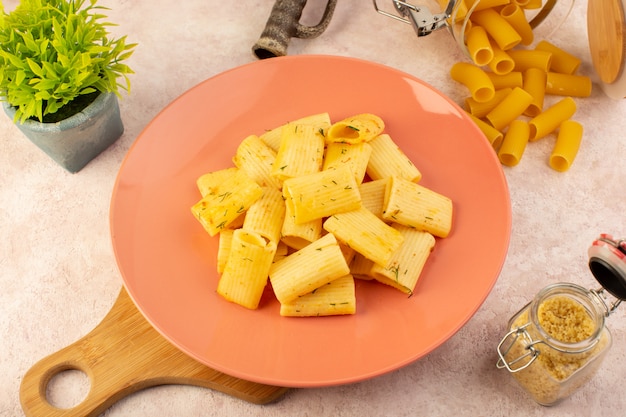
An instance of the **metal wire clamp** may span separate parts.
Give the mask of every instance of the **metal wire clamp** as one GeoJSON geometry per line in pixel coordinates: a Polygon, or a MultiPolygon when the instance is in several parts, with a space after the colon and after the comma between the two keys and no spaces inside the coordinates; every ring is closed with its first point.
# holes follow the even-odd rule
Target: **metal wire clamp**
{"type": "Polygon", "coordinates": [[[383,15],[408,24],[412,25],[418,37],[426,36],[434,31],[447,26],[446,20],[450,17],[456,4],[456,0],[451,0],[443,13],[433,14],[426,7],[419,7],[409,3],[399,0],[392,0],[395,8],[398,14],[388,12],[378,7],[377,0],[373,0],[374,7],[377,12],[383,15]]]}

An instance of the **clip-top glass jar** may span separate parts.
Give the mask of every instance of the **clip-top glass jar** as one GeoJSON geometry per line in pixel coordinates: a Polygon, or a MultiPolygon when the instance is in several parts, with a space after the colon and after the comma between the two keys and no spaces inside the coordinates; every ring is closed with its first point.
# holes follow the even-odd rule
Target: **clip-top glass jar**
{"type": "Polygon", "coordinates": [[[498,345],[498,368],[506,368],[535,401],[546,406],[553,405],[571,394],[589,380],[598,369],[612,342],[611,334],[605,325],[605,320],[626,297],[626,240],[614,240],[611,236],[603,234],[589,248],[589,267],[603,288],[599,290],[588,290],[573,283],[561,283],[550,285],[539,292],[534,299],[511,318],[508,324],[509,331],[498,345]],[[615,298],[615,302],[609,302],[606,292],[615,298]]]}

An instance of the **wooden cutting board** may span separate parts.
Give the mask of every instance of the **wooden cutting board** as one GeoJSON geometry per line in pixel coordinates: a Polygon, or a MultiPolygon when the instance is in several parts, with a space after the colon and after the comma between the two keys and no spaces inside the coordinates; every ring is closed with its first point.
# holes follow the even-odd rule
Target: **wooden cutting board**
{"type": "Polygon", "coordinates": [[[97,417],[118,400],[139,390],[157,385],[172,384],[191,385],[213,389],[256,404],[264,404],[277,400],[289,389],[247,381],[221,373],[198,362],[185,354],[170,343],[153,328],[138,310],[126,291],[122,289],[113,307],[100,324],[84,337],[73,344],[39,361],[24,375],[20,388],[20,400],[26,417],[73,417],[97,417]],[[50,404],[46,398],[46,388],[51,379],[59,373],[68,370],[80,370],[88,376],[91,386],[86,398],[73,408],[61,409],[50,404]]]}

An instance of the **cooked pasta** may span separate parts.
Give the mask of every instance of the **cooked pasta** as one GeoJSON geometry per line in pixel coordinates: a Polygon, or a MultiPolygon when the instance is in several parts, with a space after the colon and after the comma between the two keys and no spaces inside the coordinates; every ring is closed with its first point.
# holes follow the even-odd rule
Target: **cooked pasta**
{"type": "Polygon", "coordinates": [[[450,198],[425,187],[398,177],[391,177],[385,197],[383,218],[389,221],[428,232],[438,237],[447,237],[451,229],[453,209],[450,198]]]}
{"type": "Polygon", "coordinates": [[[378,281],[384,284],[392,286],[409,295],[413,294],[416,285],[428,258],[435,245],[435,239],[430,233],[399,225],[393,226],[402,234],[404,240],[399,250],[395,251],[392,257],[386,265],[373,264],[370,274],[378,281]]]}
{"type": "Polygon", "coordinates": [[[388,134],[381,134],[375,139],[371,141],[372,151],[366,171],[369,176],[372,180],[387,178],[394,175],[404,178],[408,180],[417,182],[421,179],[422,175],[420,171],[392,139],[388,134]]]}
{"type": "Polygon", "coordinates": [[[269,186],[279,190],[282,186],[281,180],[270,174],[276,159],[276,153],[256,135],[251,135],[244,139],[240,144],[233,159],[233,163],[261,186],[269,186]]]}
{"type": "Polygon", "coordinates": [[[250,309],[256,309],[258,305],[268,280],[268,276],[276,250],[276,243],[266,240],[259,234],[241,229],[234,230],[227,262],[218,283],[217,293],[228,300],[250,309]]]}
{"type": "Polygon", "coordinates": [[[323,224],[324,230],[336,236],[339,241],[352,248],[360,254],[376,263],[383,264],[387,263],[395,250],[401,245],[403,239],[401,234],[378,218],[372,212],[362,207],[360,209],[332,215],[323,224]]]}
{"type": "Polygon", "coordinates": [[[324,137],[314,125],[303,124],[305,125],[289,123],[281,129],[281,144],[272,167],[271,175],[282,181],[291,178],[314,173],[320,171],[323,163],[324,146],[324,137]]]}
{"type": "Polygon", "coordinates": [[[338,143],[329,143],[326,148],[322,170],[335,169],[345,165],[349,166],[354,174],[355,180],[358,184],[362,183],[365,176],[366,171],[370,156],[372,152],[372,148],[369,143],[364,142],[356,144],[338,143]]]}
{"type": "Polygon", "coordinates": [[[379,116],[367,113],[352,116],[332,124],[328,131],[326,138],[326,143],[332,143],[334,142],[356,144],[356,143],[369,142],[383,132],[385,126],[383,121],[379,116]]]}
{"type": "Polygon", "coordinates": [[[218,236],[216,267],[219,277],[216,291],[224,299],[250,309],[257,309],[269,282],[280,307],[280,315],[297,317],[356,314],[355,278],[380,281],[410,295],[433,244],[430,239],[447,237],[452,227],[452,201],[448,198],[416,183],[421,179],[420,171],[384,130],[384,122],[378,116],[368,113],[358,114],[331,125],[328,113],[320,113],[286,123],[259,136],[249,135],[240,143],[232,160],[235,166],[200,175],[195,182],[202,198],[191,207],[191,212],[210,236],[218,236]],[[421,248],[412,243],[415,236],[429,237],[421,248]],[[393,269],[398,265],[410,270],[396,274],[393,269]]]}
{"type": "Polygon", "coordinates": [[[255,181],[250,178],[242,171],[237,169],[232,176],[228,177],[217,187],[211,188],[210,192],[199,201],[191,207],[191,211],[209,234],[213,237],[222,230],[226,228],[241,215],[263,194],[263,190],[255,181]]]}
{"type": "Polygon", "coordinates": [[[301,296],[290,302],[280,304],[280,316],[303,317],[314,317],[336,315],[356,314],[356,298],[354,278],[349,274],[332,281],[314,290],[310,293],[301,296]]]}
{"type": "Polygon", "coordinates": [[[361,202],[357,184],[351,169],[347,166],[343,166],[336,169],[323,171],[316,173],[288,179],[284,182],[283,193],[289,212],[293,214],[296,224],[304,223],[342,212],[354,210],[361,207],[361,202]]]}
{"type": "Polygon", "coordinates": [[[336,279],[349,274],[349,269],[338,243],[333,234],[329,233],[307,246],[295,252],[272,265],[269,271],[269,278],[276,297],[281,304],[290,302],[336,279]]]}

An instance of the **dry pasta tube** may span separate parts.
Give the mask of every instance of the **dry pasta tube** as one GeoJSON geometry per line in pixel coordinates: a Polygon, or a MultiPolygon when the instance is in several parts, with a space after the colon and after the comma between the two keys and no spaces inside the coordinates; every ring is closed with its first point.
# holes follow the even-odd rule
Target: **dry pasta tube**
{"type": "Polygon", "coordinates": [[[505,20],[500,14],[493,9],[487,9],[472,13],[470,19],[476,24],[482,26],[485,30],[495,41],[502,50],[508,50],[514,47],[521,42],[522,38],[513,27],[510,23],[505,20]]]}
{"type": "Polygon", "coordinates": [[[470,97],[466,98],[465,103],[465,109],[471,114],[479,118],[483,117],[487,114],[509,94],[513,90],[510,88],[503,88],[495,91],[494,97],[490,100],[486,102],[478,102],[470,97]]]}
{"type": "Polygon", "coordinates": [[[522,120],[513,120],[508,129],[498,153],[498,157],[501,163],[507,166],[514,166],[518,164],[521,159],[529,140],[529,126],[527,122],[522,120]]]}
{"type": "Polygon", "coordinates": [[[535,49],[550,52],[552,55],[552,60],[550,70],[556,72],[564,74],[574,74],[581,64],[581,60],[575,56],[556,46],[542,39],[535,47],[535,49]]]}
{"type": "Polygon", "coordinates": [[[498,149],[501,145],[503,138],[503,134],[492,126],[484,121],[472,115],[469,115],[483,133],[491,145],[494,149],[498,149]]]}
{"type": "Polygon", "coordinates": [[[591,95],[592,87],[592,82],[590,77],[578,75],[555,73],[557,72],[548,72],[546,78],[546,94],[576,97],[587,97],[591,95]]]}
{"type": "Polygon", "coordinates": [[[511,71],[505,74],[499,74],[492,72],[487,72],[487,74],[492,81],[496,90],[507,88],[522,87],[523,85],[523,76],[521,72],[517,71],[511,71]]]}
{"type": "Polygon", "coordinates": [[[550,52],[538,50],[512,50],[507,52],[515,63],[514,70],[523,72],[529,68],[538,68],[546,72],[549,70],[551,63],[552,55],[550,52]]]}
{"type": "Polygon", "coordinates": [[[512,0],[521,6],[522,8],[526,10],[530,10],[539,9],[543,7],[543,0],[512,0]]]}
{"type": "Polygon", "coordinates": [[[502,100],[495,108],[486,115],[486,119],[490,122],[492,126],[498,130],[502,130],[512,121],[521,116],[532,101],[532,96],[521,88],[515,87],[509,95],[502,100]]]}
{"type": "Polygon", "coordinates": [[[494,43],[492,43],[493,56],[492,60],[488,63],[488,67],[490,68],[492,72],[498,75],[504,75],[514,71],[515,63],[507,52],[503,50],[494,43]]]}
{"type": "Polygon", "coordinates": [[[523,89],[529,93],[533,98],[524,114],[530,117],[537,116],[543,109],[544,100],[546,89],[546,72],[537,68],[529,68],[524,73],[524,84],[523,89]]]}
{"type": "Polygon", "coordinates": [[[578,152],[581,142],[583,134],[583,128],[581,124],[572,120],[566,120],[561,123],[555,144],[549,159],[549,163],[550,167],[557,171],[562,172],[567,171],[573,162],[578,152]]]}
{"type": "Polygon", "coordinates": [[[466,39],[466,43],[471,59],[476,65],[483,66],[488,64],[493,58],[493,51],[486,31],[480,26],[474,26],[467,31],[466,39]]]}
{"type": "Polygon", "coordinates": [[[558,128],[562,122],[571,118],[576,110],[576,105],[574,100],[570,97],[566,97],[561,100],[529,121],[530,131],[530,141],[535,141],[546,136],[558,128]]]}
{"type": "Polygon", "coordinates": [[[468,0],[469,4],[479,3],[474,7],[473,11],[478,11],[504,5],[509,4],[510,0],[468,0]]]}
{"type": "Polygon", "coordinates": [[[469,90],[472,97],[477,101],[487,101],[493,98],[495,91],[493,84],[487,75],[484,70],[472,64],[464,62],[457,62],[451,67],[450,74],[452,79],[466,86],[469,90]]]}
{"type": "Polygon", "coordinates": [[[527,19],[523,9],[517,3],[510,3],[502,8],[500,11],[500,15],[514,28],[521,38],[520,44],[525,45],[529,45],[533,42],[534,36],[532,28],[527,19]]]}

